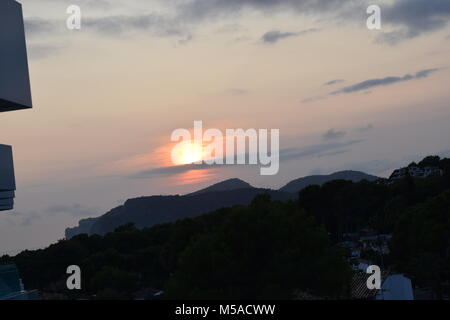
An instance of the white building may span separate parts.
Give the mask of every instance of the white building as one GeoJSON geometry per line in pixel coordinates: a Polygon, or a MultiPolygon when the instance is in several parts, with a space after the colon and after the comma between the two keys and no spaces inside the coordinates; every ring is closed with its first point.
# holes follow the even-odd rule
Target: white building
{"type": "Polygon", "coordinates": [[[3,145],[0,144],[0,211],[9,210],[13,208],[15,193],[16,186],[15,185],[14,168],[13,163],[12,150],[11,146],[3,145]]]}
{"type": "Polygon", "coordinates": [[[435,167],[424,167],[424,168],[416,166],[409,166],[411,167],[407,167],[394,170],[389,179],[390,180],[397,180],[402,178],[408,176],[419,178],[424,178],[428,177],[432,175],[443,175],[443,170],[439,168],[435,167]]]}
{"type": "Polygon", "coordinates": [[[389,276],[382,284],[381,289],[376,296],[376,300],[414,300],[412,284],[410,279],[400,274],[395,274],[389,276]]]}
{"type": "Polygon", "coordinates": [[[2,0],[0,3],[0,112],[31,108],[32,103],[29,76],[23,17],[21,4],[13,0],[2,0]]]}
{"type": "Polygon", "coordinates": [[[17,268],[14,264],[10,264],[6,265],[0,265],[0,300],[35,300],[39,299],[39,295],[36,290],[32,291],[27,291],[25,290],[17,268]]]}
{"type": "MultiPolygon", "coordinates": [[[[21,4],[13,0],[0,0],[0,112],[4,112],[30,108],[32,107],[32,103],[29,76],[23,17],[21,4]]],[[[15,193],[15,185],[13,159],[11,146],[0,144],[0,211],[13,209],[15,193]]]]}

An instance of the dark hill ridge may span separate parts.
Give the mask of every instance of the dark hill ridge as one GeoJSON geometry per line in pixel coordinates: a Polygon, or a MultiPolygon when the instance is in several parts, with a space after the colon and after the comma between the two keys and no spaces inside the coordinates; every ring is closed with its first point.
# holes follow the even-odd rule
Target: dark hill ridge
{"type": "Polygon", "coordinates": [[[342,171],[338,172],[328,175],[318,175],[308,176],[294,180],[290,182],[283,187],[278,190],[281,191],[293,193],[298,192],[310,185],[321,185],[327,182],[335,180],[349,180],[353,182],[358,182],[363,180],[374,181],[379,178],[362,172],[356,171],[349,171],[342,171]]]}
{"type": "Polygon", "coordinates": [[[79,226],[66,229],[65,233],[66,239],[82,233],[93,234],[103,234],[113,231],[121,225],[132,222],[139,228],[150,227],[154,225],[200,215],[225,207],[229,207],[237,205],[248,205],[257,194],[270,194],[273,200],[285,201],[296,198],[299,191],[310,184],[319,184],[338,179],[350,180],[355,182],[365,179],[372,181],[378,178],[358,171],[343,171],[325,176],[310,176],[295,180],[278,190],[255,188],[246,182],[239,179],[229,179],[210,186],[204,189],[185,195],[153,196],[136,198],[127,200],[124,204],[111,210],[107,213],[99,217],[80,220],[79,226]]]}
{"type": "MultiPolygon", "coordinates": [[[[222,191],[214,191],[192,195],[155,196],[138,198],[127,200],[124,205],[115,208],[103,215],[93,220],[85,221],[80,221],[80,226],[90,224],[90,226],[88,234],[104,234],[113,231],[118,227],[127,223],[132,222],[139,228],[149,227],[158,224],[175,221],[181,219],[196,216],[207,213],[226,207],[231,207],[237,205],[246,205],[250,204],[254,197],[259,194],[269,194],[273,200],[286,201],[295,197],[295,195],[288,193],[266,189],[247,188],[241,189],[222,191]]],[[[86,233],[86,228],[75,227],[66,229],[66,238],[69,238],[80,233],[86,233]]]]}

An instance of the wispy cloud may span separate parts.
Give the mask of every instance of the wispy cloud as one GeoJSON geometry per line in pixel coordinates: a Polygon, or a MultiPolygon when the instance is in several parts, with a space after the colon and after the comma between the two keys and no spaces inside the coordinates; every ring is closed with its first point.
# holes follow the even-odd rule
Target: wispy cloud
{"type": "Polygon", "coordinates": [[[328,98],[328,97],[343,94],[349,94],[358,92],[362,92],[367,94],[371,93],[370,89],[374,89],[374,88],[393,85],[398,83],[421,79],[429,77],[432,74],[438,72],[447,68],[448,67],[438,68],[425,69],[417,72],[413,74],[407,74],[403,76],[389,76],[382,78],[376,78],[370,79],[348,86],[338,89],[327,94],[320,95],[303,99],[301,102],[305,104],[317,101],[328,98]]]}
{"type": "Polygon", "coordinates": [[[261,39],[264,43],[268,43],[271,44],[278,42],[279,40],[291,37],[297,36],[297,33],[291,32],[283,32],[275,30],[271,31],[270,31],[264,34],[261,39]]]}
{"type": "Polygon", "coordinates": [[[434,73],[441,70],[441,68],[435,68],[431,69],[422,70],[414,74],[407,74],[403,76],[392,76],[381,78],[371,79],[360,82],[350,86],[345,87],[330,93],[330,95],[347,94],[361,91],[365,91],[376,87],[387,86],[392,85],[397,83],[409,81],[417,79],[425,78],[434,73]]]}
{"type": "Polygon", "coordinates": [[[298,32],[282,32],[278,30],[274,30],[267,32],[261,37],[261,41],[264,43],[269,44],[274,44],[283,39],[289,38],[292,37],[298,37],[306,35],[312,33],[321,31],[318,29],[312,28],[310,29],[305,30],[298,32]]]}
{"type": "Polygon", "coordinates": [[[342,79],[336,79],[334,80],[329,81],[325,83],[324,82],[324,86],[330,86],[344,82],[344,80],[342,79]]]}

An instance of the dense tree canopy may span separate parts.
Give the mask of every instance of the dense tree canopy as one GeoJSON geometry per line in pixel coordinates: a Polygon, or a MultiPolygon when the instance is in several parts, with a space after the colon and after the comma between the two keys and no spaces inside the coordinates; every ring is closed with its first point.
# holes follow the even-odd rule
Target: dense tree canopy
{"type": "Polygon", "coordinates": [[[393,233],[390,256],[386,258],[391,269],[409,275],[415,285],[432,289],[438,299],[450,291],[450,164],[450,160],[428,157],[418,164],[424,166],[438,166],[444,170],[444,175],[418,179],[407,177],[391,184],[363,181],[356,183],[338,180],[319,186],[310,186],[300,192],[298,200],[285,202],[273,201],[266,195],[257,196],[250,205],[221,209],[212,213],[139,230],[129,223],[104,236],[94,235],[80,235],[68,240],[62,240],[42,250],[25,251],[14,257],[0,257],[0,263],[17,263],[26,287],[71,298],[134,298],[137,291],[147,288],[165,291],[163,298],[194,298],[217,299],[259,298],[290,299],[299,290],[317,296],[328,298],[346,297],[351,272],[342,250],[336,245],[344,234],[366,228],[372,228],[380,232],[393,233]],[[66,268],[70,265],[80,265],[82,272],[82,291],[71,292],[65,288],[66,268]]]}
{"type": "Polygon", "coordinates": [[[309,215],[293,201],[285,203],[272,201],[266,194],[255,198],[251,205],[223,209],[207,215],[141,230],[127,224],[104,236],[79,235],[69,240],[63,240],[44,250],[23,252],[14,258],[23,276],[24,283],[31,288],[38,288],[46,292],[64,292],[68,297],[131,298],[137,289],[147,287],[163,289],[167,298],[277,298],[291,299],[297,289],[326,297],[335,298],[343,296],[351,274],[341,249],[331,246],[326,231],[309,215]],[[66,267],[73,264],[80,265],[82,272],[82,291],[74,293],[65,289],[66,267]]]}

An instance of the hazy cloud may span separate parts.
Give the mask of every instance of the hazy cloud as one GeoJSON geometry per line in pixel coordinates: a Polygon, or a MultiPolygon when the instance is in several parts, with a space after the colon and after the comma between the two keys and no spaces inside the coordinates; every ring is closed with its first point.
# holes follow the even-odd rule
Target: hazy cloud
{"type": "Polygon", "coordinates": [[[384,159],[382,160],[374,160],[362,162],[350,162],[336,167],[324,168],[318,168],[311,171],[310,174],[328,174],[332,172],[336,172],[340,171],[349,170],[360,171],[369,174],[379,175],[385,173],[387,170],[394,169],[401,166],[401,161],[396,161],[384,159]]]}
{"type": "Polygon", "coordinates": [[[225,166],[227,165],[219,165],[213,164],[215,165],[199,164],[186,164],[188,165],[183,165],[163,167],[154,168],[146,170],[140,171],[128,177],[135,179],[141,179],[170,176],[184,173],[189,171],[196,170],[201,170],[214,169],[225,166]]]}
{"type": "MultiPolygon", "coordinates": [[[[270,13],[282,11],[296,12],[303,15],[326,15],[341,21],[366,19],[365,10],[371,2],[364,0],[350,0],[346,1],[340,0],[192,0],[181,3],[177,9],[182,18],[192,21],[198,21],[204,19],[211,19],[239,14],[246,9],[250,9],[270,13]]],[[[438,30],[447,26],[450,20],[450,1],[442,0],[396,0],[389,4],[382,4],[382,18],[384,23],[394,26],[396,30],[383,34],[378,40],[391,43],[397,43],[403,40],[416,37],[424,33],[438,30]]]]}
{"type": "Polygon", "coordinates": [[[197,21],[201,19],[210,19],[238,14],[245,9],[252,9],[266,12],[283,11],[294,11],[303,14],[313,14],[334,13],[339,12],[343,9],[358,1],[349,0],[344,2],[341,0],[193,0],[184,2],[177,7],[180,14],[184,19],[188,19],[192,21],[197,21]]]}
{"type": "Polygon", "coordinates": [[[31,226],[36,222],[41,220],[46,216],[58,214],[69,214],[75,217],[81,217],[92,216],[98,214],[99,209],[95,208],[89,208],[80,204],[75,204],[71,205],[58,205],[52,206],[44,210],[40,211],[13,211],[9,213],[5,216],[6,222],[12,226],[31,226]]]}
{"type": "Polygon", "coordinates": [[[41,216],[35,211],[26,212],[18,211],[11,211],[13,212],[7,214],[5,218],[8,224],[12,226],[30,226],[36,221],[40,220],[41,216]]]}
{"type": "Polygon", "coordinates": [[[323,97],[315,97],[311,98],[307,98],[302,100],[301,102],[306,104],[309,103],[314,102],[325,98],[323,97]]]}
{"type": "Polygon", "coordinates": [[[112,8],[115,4],[118,4],[118,1],[100,0],[40,0],[43,2],[53,3],[54,4],[55,2],[62,3],[66,6],[73,5],[77,5],[82,6],[82,8],[92,9],[103,10],[108,10],[112,8]]]}
{"type": "Polygon", "coordinates": [[[244,89],[234,88],[233,89],[227,90],[226,93],[227,95],[236,96],[243,96],[249,94],[249,91],[244,89]]]}
{"type": "MultiPolygon", "coordinates": [[[[354,170],[376,175],[390,174],[394,170],[403,167],[408,166],[412,162],[418,162],[419,159],[422,159],[430,154],[411,154],[403,157],[399,159],[386,159],[370,160],[358,162],[348,162],[342,165],[336,167],[317,169],[311,171],[315,174],[320,174],[333,172],[347,170],[354,170]]],[[[437,153],[440,157],[446,157],[450,156],[450,150],[444,150],[437,153]]]]}
{"type": "Polygon", "coordinates": [[[80,204],[75,204],[71,205],[58,205],[52,206],[44,210],[48,213],[53,214],[61,214],[65,213],[74,216],[78,217],[83,216],[91,216],[97,214],[98,209],[96,208],[90,208],[80,204]]]}
{"type": "MultiPolygon", "coordinates": [[[[362,142],[365,140],[360,139],[358,140],[354,140],[343,142],[317,144],[298,148],[287,148],[280,150],[280,161],[286,161],[297,160],[302,158],[314,156],[318,157],[331,156],[350,151],[350,149],[343,150],[342,148],[357,144],[362,142]]],[[[160,177],[165,177],[185,173],[192,170],[205,170],[218,169],[226,167],[244,166],[236,164],[235,165],[217,164],[209,165],[204,163],[202,164],[191,164],[153,168],[140,171],[129,176],[129,178],[136,179],[144,179],[160,177]]],[[[255,165],[244,165],[247,166],[259,166],[259,164],[255,165]]],[[[246,158],[248,158],[248,154],[246,154],[246,158]]]]}
{"type": "Polygon", "coordinates": [[[47,58],[47,57],[60,51],[62,47],[51,45],[39,44],[41,45],[35,44],[29,44],[27,49],[30,59],[40,59],[47,58]]]}
{"type": "Polygon", "coordinates": [[[129,16],[123,15],[109,16],[94,18],[87,18],[83,20],[83,25],[88,27],[101,34],[109,36],[113,36],[122,35],[122,34],[137,31],[147,31],[157,36],[185,36],[189,33],[176,21],[165,16],[154,14],[146,14],[142,15],[129,16]]]}
{"type": "Polygon", "coordinates": [[[351,151],[351,149],[341,149],[343,150],[339,150],[328,152],[322,153],[317,156],[318,158],[325,157],[329,157],[341,154],[346,153],[351,151]]]}
{"type": "Polygon", "coordinates": [[[50,42],[44,43],[41,39],[50,39],[52,42],[52,36],[61,34],[65,29],[65,24],[63,20],[59,21],[55,20],[49,20],[36,17],[32,17],[28,18],[25,18],[24,22],[25,26],[25,31],[28,39],[30,39],[27,46],[27,50],[30,60],[37,60],[46,58],[60,51],[65,46],[53,44],[50,42]]]}
{"type": "Polygon", "coordinates": [[[345,136],[346,134],[346,132],[341,130],[342,131],[336,130],[332,128],[333,129],[330,129],[322,135],[322,138],[326,140],[329,140],[341,138],[345,136]]]}
{"type": "MultiPolygon", "coordinates": [[[[181,19],[192,21],[200,21],[204,19],[216,19],[222,17],[235,16],[241,13],[246,9],[250,9],[267,13],[273,13],[287,11],[305,15],[327,16],[340,21],[360,21],[366,19],[365,10],[371,2],[364,0],[350,0],[346,1],[338,0],[193,0],[184,2],[177,7],[181,19]]],[[[419,36],[425,33],[439,30],[447,26],[450,20],[450,1],[442,0],[397,0],[390,3],[382,5],[382,18],[384,23],[394,27],[394,31],[384,33],[377,40],[391,44],[419,36]]],[[[290,33],[284,33],[285,37],[295,36],[290,33]]]]}
{"type": "MultiPolygon", "coordinates": [[[[173,13],[169,15],[162,15],[155,13],[144,13],[137,15],[121,15],[84,18],[82,23],[95,28],[97,32],[110,36],[135,31],[148,31],[158,36],[185,36],[189,33],[188,26],[197,25],[206,19],[214,19],[241,14],[246,8],[267,13],[288,12],[295,12],[300,15],[312,15],[329,18],[339,21],[355,21],[359,23],[366,18],[365,9],[370,2],[365,0],[212,0],[188,0],[186,1],[177,1],[172,4],[173,13]]],[[[382,13],[383,23],[394,27],[393,31],[383,33],[378,37],[378,41],[391,44],[419,36],[424,33],[439,30],[447,26],[450,20],[450,1],[438,0],[398,0],[390,4],[382,5],[382,13]]],[[[270,31],[263,35],[262,39],[263,43],[272,44],[289,37],[301,36],[305,32],[318,31],[316,28],[299,32],[284,32],[277,30],[270,31]]],[[[94,9],[105,10],[117,5],[116,2],[101,0],[76,0],[71,2],[67,0],[67,4],[76,4],[94,9]]],[[[27,18],[27,29],[30,33],[51,31],[52,25],[50,21],[44,21],[37,18],[27,18]]],[[[236,24],[232,24],[222,27],[225,32],[231,32],[239,30],[240,26],[236,24]]],[[[64,20],[60,23],[64,27],[64,20]]]]}
{"type": "Polygon", "coordinates": [[[117,3],[117,1],[109,2],[111,1],[101,0],[69,0],[67,1],[71,4],[79,4],[85,7],[87,7],[102,10],[108,10],[112,8],[114,6],[112,2],[117,3]]]}
{"type": "Polygon", "coordinates": [[[356,128],[357,131],[360,132],[366,132],[372,130],[374,128],[373,124],[368,124],[368,125],[361,127],[356,128]]]}
{"type": "MultiPolygon", "coordinates": [[[[299,148],[290,148],[284,149],[280,151],[280,161],[286,161],[295,160],[307,157],[315,156],[320,157],[327,153],[331,155],[333,150],[340,149],[342,154],[342,147],[348,147],[362,142],[365,140],[360,139],[358,140],[354,140],[343,142],[317,144],[299,148]]],[[[350,151],[349,149],[344,152],[350,151]]]]}
{"type": "Polygon", "coordinates": [[[185,38],[178,40],[178,44],[181,45],[187,45],[189,43],[193,40],[193,36],[190,34],[189,34],[185,36],[185,38]]]}
{"type": "Polygon", "coordinates": [[[233,24],[227,24],[222,26],[215,31],[218,33],[232,33],[242,31],[246,29],[241,25],[236,23],[233,24]]]}
{"type": "Polygon", "coordinates": [[[442,0],[397,0],[390,6],[383,7],[382,12],[383,20],[387,23],[396,26],[397,30],[386,33],[380,36],[379,40],[391,44],[395,44],[407,39],[410,39],[421,35],[425,33],[435,31],[446,27],[450,21],[450,1],[442,0]]]}
{"type": "Polygon", "coordinates": [[[27,34],[27,37],[33,37],[37,35],[53,33],[57,29],[56,22],[52,20],[48,20],[40,18],[35,17],[31,17],[29,18],[25,18],[24,20],[24,24],[25,30],[27,34]]]}

